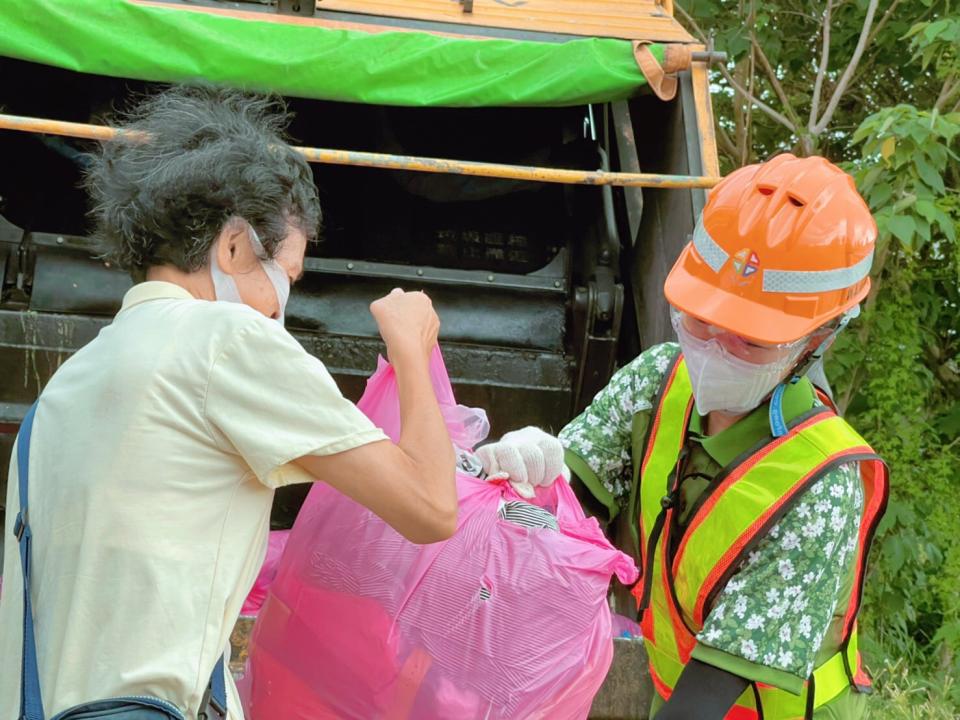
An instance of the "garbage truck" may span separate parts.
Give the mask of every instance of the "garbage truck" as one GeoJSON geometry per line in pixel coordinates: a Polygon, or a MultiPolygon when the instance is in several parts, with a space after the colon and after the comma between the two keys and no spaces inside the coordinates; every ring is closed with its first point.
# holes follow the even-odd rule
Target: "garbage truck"
{"type": "MultiPolygon", "coordinates": [[[[168,83],[205,83],[280,95],[295,116],[289,134],[311,161],[323,211],[323,228],[287,306],[286,326],[305,348],[323,361],[347,396],[357,400],[382,348],[368,303],[396,286],[427,291],[439,312],[445,360],[460,402],[488,409],[493,436],[529,423],[557,431],[602,388],[618,365],[671,335],[662,284],[719,175],[708,67],[723,55],[697,42],[674,17],[672,0],[76,0],[57,2],[7,0],[0,7],[0,417],[0,504],[5,497],[9,454],[22,417],[56,369],[111,321],[132,281],[89,236],[88,204],[80,183],[91,144],[110,137],[110,114],[138,95],[168,83]]],[[[277,492],[273,527],[290,527],[307,489],[295,486],[277,492]]],[[[636,685],[642,657],[612,671],[610,682],[636,685]]],[[[596,717],[643,717],[615,709],[618,697],[601,695],[596,717]]]]}

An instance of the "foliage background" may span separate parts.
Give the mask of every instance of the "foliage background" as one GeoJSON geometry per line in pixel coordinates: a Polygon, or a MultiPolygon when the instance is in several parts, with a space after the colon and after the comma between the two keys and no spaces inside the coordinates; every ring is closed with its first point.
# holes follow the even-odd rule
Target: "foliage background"
{"type": "Polygon", "coordinates": [[[873,286],[860,319],[837,341],[826,366],[842,411],[887,460],[892,472],[891,502],[874,546],[861,623],[865,631],[865,657],[880,690],[870,715],[879,718],[954,718],[960,716],[960,687],[954,681],[960,671],[960,545],[955,541],[960,525],[960,269],[960,160],[957,156],[960,119],[960,13],[949,1],[933,0],[777,0],[679,0],[674,12],[694,35],[728,53],[728,62],[713,69],[715,111],[723,171],[786,151],[801,155],[820,154],[847,167],[874,212],[881,233],[873,271],[873,286]]]}

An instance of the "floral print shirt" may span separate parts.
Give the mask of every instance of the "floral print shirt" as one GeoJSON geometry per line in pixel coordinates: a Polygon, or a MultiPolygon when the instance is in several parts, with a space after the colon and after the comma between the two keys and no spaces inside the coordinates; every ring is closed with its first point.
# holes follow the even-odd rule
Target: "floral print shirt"
{"type": "MultiPolygon", "coordinates": [[[[850,569],[857,544],[864,497],[856,464],[842,465],[816,482],[755,547],[718,597],[697,638],[700,659],[751,679],[761,679],[796,692],[817,663],[836,650],[842,631],[842,619],[850,592],[850,569]],[[749,666],[754,665],[778,672],[758,675],[749,666]]],[[[649,413],[667,373],[680,348],[668,342],[649,349],[616,373],[587,409],[560,432],[561,442],[595,474],[595,479],[623,508],[630,494],[633,478],[631,443],[635,414],[649,413]]],[[[712,476],[722,468],[714,461],[712,476]]]]}

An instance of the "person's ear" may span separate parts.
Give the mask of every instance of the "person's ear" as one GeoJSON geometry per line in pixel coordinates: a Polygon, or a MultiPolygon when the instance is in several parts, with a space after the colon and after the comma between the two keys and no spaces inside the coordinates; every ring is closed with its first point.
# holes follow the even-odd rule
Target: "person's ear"
{"type": "Polygon", "coordinates": [[[231,218],[224,225],[214,243],[216,259],[221,269],[225,274],[232,275],[241,274],[248,271],[255,258],[252,246],[249,240],[249,225],[240,218],[231,218]]]}

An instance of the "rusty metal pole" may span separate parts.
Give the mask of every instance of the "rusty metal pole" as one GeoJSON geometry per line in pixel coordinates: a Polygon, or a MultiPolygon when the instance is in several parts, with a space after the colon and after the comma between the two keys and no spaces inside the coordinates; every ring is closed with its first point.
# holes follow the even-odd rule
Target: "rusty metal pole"
{"type": "MultiPolygon", "coordinates": [[[[420,172],[477,176],[537,182],[602,186],[607,185],[634,187],[675,188],[711,188],[721,181],[719,177],[614,172],[599,170],[580,170],[516,165],[332,149],[305,147],[294,147],[310,162],[420,172]]],[[[125,137],[145,141],[148,136],[138,132],[97,125],[0,114],[0,129],[58,135],[102,141],[125,137]]]]}

